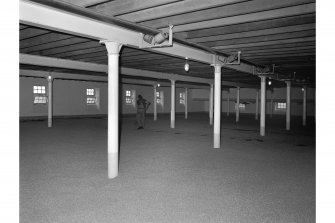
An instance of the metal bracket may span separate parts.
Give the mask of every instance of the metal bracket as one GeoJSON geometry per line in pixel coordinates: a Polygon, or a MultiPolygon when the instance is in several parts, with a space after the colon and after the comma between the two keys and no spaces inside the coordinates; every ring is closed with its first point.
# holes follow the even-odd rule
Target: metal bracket
{"type": "Polygon", "coordinates": [[[167,47],[171,47],[173,44],[173,29],[172,31],[173,25],[170,25],[169,28],[169,32],[165,32],[163,31],[155,35],[155,36],[147,34],[139,33],[139,48],[154,48],[167,47]],[[168,37],[168,42],[166,42],[166,41],[168,37]]]}
{"type": "Polygon", "coordinates": [[[218,56],[218,60],[222,62],[223,64],[228,65],[240,65],[240,63],[241,51],[237,51],[239,52],[232,54],[229,56],[228,57],[218,56]]]}
{"type": "Polygon", "coordinates": [[[270,71],[270,67],[268,67],[268,66],[264,68],[258,67],[255,68],[255,66],[253,66],[253,73],[255,76],[255,69],[256,71],[256,75],[258,76],[262,76],[273,77],[275,74],[275,64],[272,64],[272,71],[270,71]]]}
{"type": "Polygon", "coordinates": [[[291,81],[295,80],[295,76],[296,72],[294,72],[293,77],[294,78],[288,78],[280,79],[278,75],[277,73],[277,80],[282,81],[291,81]]]}

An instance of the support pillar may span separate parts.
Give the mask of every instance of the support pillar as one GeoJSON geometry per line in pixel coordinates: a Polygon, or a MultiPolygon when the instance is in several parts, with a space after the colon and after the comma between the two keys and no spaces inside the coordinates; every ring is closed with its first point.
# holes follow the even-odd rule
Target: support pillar
{"type": "Polygon", "coordinates": [[[307,88],[305,85],[303,88],[303,118],[302,122],[303,126],[306,126],[306,100],[307,92],[307,88]]]}
{"type": "Polygon", "coordinates": [[[214,86],[212,83],[210,86],[209,102],[209,113],[210,125],[213,125],[213,98],[214,90],[214,86]]]}
{"type": "Polygon", "coordinates": [[[260,134],[261,136],[265,136],[265,126],[266,108],[266,78],[265,76],[261,76],[261,105],[260,126],[260,134]]]}
{"type": "Polygon", "coordinates": [[[236,103],[236,122],[239,122],[239,111],[240,97],[240,87],[237,87],[237,94],[236,98],[237,96],[236,103]]]}
{"type": "Polygon", "coordinates": [[[229,116],[230,112],[230,91],[228,88],[227,97],[227,116],[229,116]]]}
{"type": "Polygon", "coordinates": [[[214,142],[213,147],[216,148],[220,148],[220,140],[221,120],[221,65],[214,65],[215,70],[214,77],[215,81],[214,79],[214,142]]]}
{"type": "Polygon", "coordinates": [[[171,80],[171,123],[170,127],[173,128],[175,128],[175,80],[171,80]]]}
{"type": "Polygon", "coordinates": [[[259,89],[257,89],[256,92],[256,98],[255,113],[255,120],[258,120],[259,112],[259,89]]]}
{"type": "Polygon", "coordinates": [[[53,80],[52,76],[49,75],[47,78],[48,84],[48,127],[52,127],[52,122],[53,120],[52,121],[53,111],[53,94],[52,96],[53,90],[53,80]]]}
{"type": "Polygon", "coordinates": [[[185,88],[185,100],[184,98],[185,104],[185,119],[188,119],[188,88],[185,88]]]}
{"type": "Polygon", "coordinates": [[[291,108],[290,110],[291,104],[291,81],[286,81],[287,87],[286,108],[286,130],[290,130],[290,122],[291,108]]]}
{"type": "Polygon", "coordinates": [[[152,86],[154,87],[154,102],[153,100],[154,106],[154,121],[158,120],[157,119],[157,86],[156,85],[152,86]]]}
{"type": "Polygon", "coordinates": [[[105,44],[107,49],[108,55],[108,178],[114,178],[118,176],[119,140],[119,52],[122,46],[121,44],[115,42],[109,41],[100,41],[105,44]]]}
{"type": "Polygon", "coordinates": [[[274,117],[273,116],[273,88],[270,92],[271,96],[270,94],[271,98],[270,101],[271,99],[270,104],[270,118],[274,117]]]}

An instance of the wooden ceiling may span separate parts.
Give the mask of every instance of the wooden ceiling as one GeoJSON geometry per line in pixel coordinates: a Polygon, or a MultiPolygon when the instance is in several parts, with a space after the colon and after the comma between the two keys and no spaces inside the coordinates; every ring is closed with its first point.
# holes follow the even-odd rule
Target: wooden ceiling
{"type": "MultiPolygon", "coordinates": [[[[276,72],[290,76],[296,71],[296,82],[306,82],[315,83],[315,32],[316,28],[315,9],[315,0],[179,0],[115,0],[111,1],[101,0],[64,0],[64,2],[86,8],[104,15],[118,18],[156,29],[164,29],[170,24],[174,24],[175,37],[183,40],[212,48],[227,54],[242,50],[242,58],[258,65],[275,65],[276,72]]],[[[20,24],[20,53],[47,56],[96,63],[107,64],[107,53],[105,47],[96,40],[89,39],[58,32],[20,24]]],[[[190,72],[184,72],[185,59],[172,57],[138,49],[124,47],[121,53],[120,65],[126,67],[207,78],[213,78],[213,68],[208,65],[193,61],[189,61],[190,67],[190,72]]],[[[245,74],[230,70],[223,69],[222,80],[226,80],[259,85],[259,77],[245,74]]],[[[58,0],[54,2],[63,2],[58,0]]]]}

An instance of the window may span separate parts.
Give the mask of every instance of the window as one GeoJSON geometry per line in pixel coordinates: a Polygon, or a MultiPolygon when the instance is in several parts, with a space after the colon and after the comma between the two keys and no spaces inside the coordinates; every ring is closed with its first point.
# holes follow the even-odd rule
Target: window
{"type": "MultiPolygon", "coordinates": [[[[239,106],[239,110],[241,111],[245,110],[246,106],[246,104],[242,103],[240,103],[239,106]]],[[[237,103],[235,103],[235,110],[237,107],[237,103]]]]}
{"type": "Polygon", "coordinates": [[[179,94],[179,103],[181,104],[185,104],[185,93],[183,92],[179,94]]]}
{"type": "Polygon", "coordinates": [[[161,101],[160,96],[161,95],[160,92],[156,92],[156,101],[158,105],[161,101]]]}
{"type": "Polygon", "coordinates": [[[127,105],[131,105],[135,107],[136,107],[136,91],[134,90],[126,90],[125,93],[125,104],[127,105]]]}
{"type": "Polygon", "coordinates": [[[34,104],[45,104],[47,103],[47,99],[46,90],[45,86],[33,86],[34,100],[34,104]]]}
{"type": "Polygon", "coordinates": [[[156,92],[156,98],[157,104],[161,106],[163,109],[164,105],[164,92],[162,91],[158,92],[156,92]]]}
{"type": "Polygon", "coordinates": [[[94,89],[87,89],[87,95],[95,96],[93,95],[96,95],[94,93],[94,89]]]}
{"type": "Polygon", "coordinates": [[[46,86],[35,86],[33,87],[34,91],[33,90],[34,94],[46,94],[45,87],[46,86]]]}
{"type": "Polygon", "coordinates": [[[131,90],[130,92],[130,90],[126,90],[125,95],[126,96],[125,99],[125,103],[128,104],[132,104],[131,90]]]}
{"type": "Polygon", "coordinates": [[[280,111],[282,111],[286,110],[286,103],[284,102],[279,102],[275,103],[275,110],[280,111]]]}
{"type": "Polygon", "coordinates": [[[87,89],[86,93],[87,97],[87,105],[96,105],[95,89],[87,89]]]}

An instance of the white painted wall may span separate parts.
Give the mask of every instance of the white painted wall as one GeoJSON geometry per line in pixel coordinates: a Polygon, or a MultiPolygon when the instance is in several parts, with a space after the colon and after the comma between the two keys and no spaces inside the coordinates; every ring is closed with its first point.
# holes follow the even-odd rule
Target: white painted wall
{"type": "MultiPolygon", "coordinates": [[[[94,115],[107,114],[107,100],[108,92],[107,83],[103,82],[94,82],[71,80],[65,80],[55,79],[53,83],[53,116],[94,115]],[[100,88],[100,106],[99,110],[95,105],[86,105],[86,88],[100,88]]],[[[47,116],[47,104],[33,104],[33,85],[43,85],[47,87],[47,80],[43,78],[20,77],[20,117],[26,117],[47,116]]],[[[132,114],[136,113],[136,109],[132,106],[125,104],[125,90],[135,90],[137,95],[140,94],[146,99],[151,102],[153,102],[153,86],[147,86],[123,84],[120,88],[121,89],[122,101],[120,101],[120,107],[122,114],[132,114]]],[[[158,106],[157,113],[170,113],[170,102],[171,92],[169,87],[161,87],[156,89],[159,91],[164,91],[164,108],[158,106]]],[[[192,89],[189,89],[189,103],[188,112],[199,112],[204,111],[204,105],[203,101],[192,100],[192,89]]],[[[179,88],[177,81],[176,94],[176,112],[184,113],[184,105],[179,103],[179,93],[185,91],[184,88],[179,88]]],[[[153,104],[148,108],[148,113],[153,113],[153,104]]]]}
{"type": "MultiPolygon", "coordinates": [[[[107,114],[107,83],[103,82],[94,82],[71,80],[63,80],[55,79],[53,83],[53,95],[54,103],[53,110],[54,116],[94,115],[107,114]],[[100,88],[100,108],[86,104],[86,88],[100,88]]],[[[20,117],[47,116],[47,104],[43,105],[40,104],[36,105],[33,104],[33,85],[45,85],[47,88],[47,80],[42,78],[20,77],[20,117]]],[[[209,86],[208,89],[189,89],[188,112],[208,112],[209,106],[208,102],[209,94],[209,86]]],[[[136,95],[140,94],[149,101],[153,103],[153,87],[137,85],[123,84],[121,88],[122,102],[121,110],[122,114],[134,114],[137,109],[124,103],[125,93],[126,90],[136,90],[136,95]]],[[[255,114],[255,105],[256,89],[241,88],[240,93],[240,98],[241,102],[248,101],[252,101],[246,107],[245,111],[240,111],[240,113],[246,113],[255,114]]],[[[303,93],[300,88],[292,88],[292,95],[291,114],[300,116],[302,113],[302,101],[303,93]]],[[[170,113],[170,100],[171,94],[170,87],[159,87],[156,91],[164,91],[164,99],[165,103],[163,108],[159,106],[157,110],[158,114],[163,113],[170,113]]],[[[307,93],[307,116],[314,116],[315,112],[314,106],[315,94],[315,89],[308,88],[307,93]]],[[[274,101],[280,100],[285,102],[286,96],[286,88],[275,88],[273,95],[274,101]]],[[[179,88],[177,81],[176,94],[176,112],[184,113],[184,105],[179,103],[179,93],[185,91],[184,88],[179,88]]],[[[236,88],[230,88],[230,112],[235,113],[236,88]]],[[[222,112],[227,112],[227,91],[223,88],[222,95],[222,112]]],[[[267,91],[267,97],[268,101],[266,109],[268,115],[270,112],[270,98],[269,91],[267,91]]],[[[273,115],[285,115],[285,111],[282,112],[274,111],[273,115]]],[[[148,108],[148,113],[153,113],[153,104],[148,108]]]]}
{"type": "MultiPolygon", "coordinates": [[[[240,110],[240,113],[249,113],[254,115],[255,111],[256,89],[240,88],[240,101],[241,103],[246,101],[251,103],[246,104],[246,110],[240,110]]],[[[302,105],[303,93],[300,88],[291,88],[291,100],[292,98],[291,107],[291,115],[294,115],[298,116],[302,115],[302,105]]],[[[309,88],[307,90],[307,116],[315,116],[315,89],[309,88]]],[[[277,101],[286,102],[286,88],[275,88],[273,94],[273,99],[275,103],[277,101]]],[[[194,95],[204,101],[204,105],[205,111],[208,111],[208,98],[209,90],[195,90],[194,95]]],[[[236,88],[230,88],[229,98],[230,96],[229,111],[231,113],[235,113],[236,88]]],[[[222,91],[222,113],[227,113],[227,101],[228,93],[225,88],[222,91]]],[[[270,114],[271,105],[270,104],[270,92],[271,91],[267,90],[267,96],[266,113],[270,114]]],[[[273,114],[276,115],[286,115],[285,111],[275,111],[274,109],[273,114]]],[[[275,105],[274,102],[273,109],[275,105]]]]}

